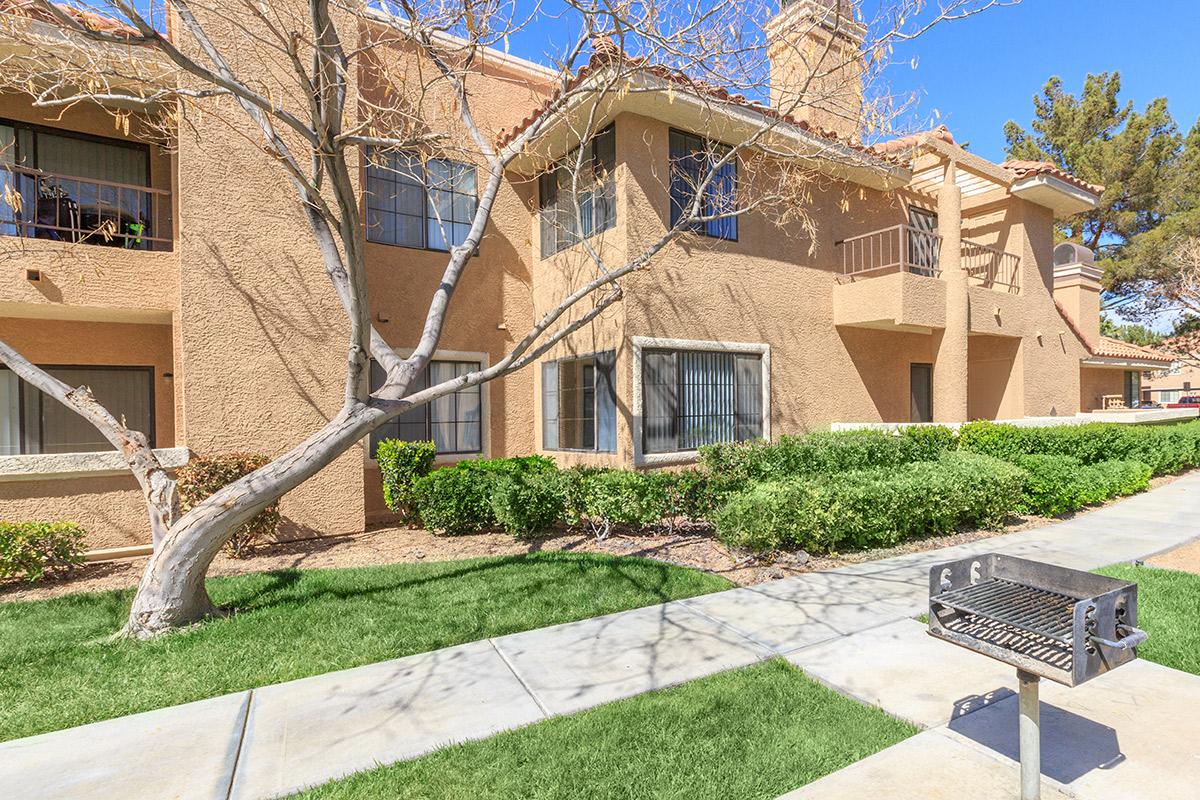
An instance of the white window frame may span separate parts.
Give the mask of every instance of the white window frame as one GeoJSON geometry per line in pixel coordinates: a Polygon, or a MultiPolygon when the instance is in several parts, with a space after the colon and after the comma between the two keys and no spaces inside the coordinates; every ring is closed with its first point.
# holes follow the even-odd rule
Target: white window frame
{"type": "Polygon", "coordinates": [[[698,450],[686,450],[667,453],[644,453],[644,426],[643,359],[645,350],[682,350],[752,354],[760,356],[762,391],[762,438],[771,440],[770,399],[771,395],[770,374],[770,345],[762,343],[743,343],[634,336],[631,341],[633,348],[633,367],[632,396],[634,465],[651,466],[694,462],[699,456],[698,450]]]}
{"type": "MultiPolygon", "coordinates": [[[[489,388],[491,381],[486,381],[480,385],[481,450],[477,453],[438,454],[435,459],[434,466],[443,466],[469,460],[483,460],[491,458],[491,437],[489,388]]],[[[485,352],[450,350],[439,349],[431,356],[430,361],[478,361],[481,369],[487,369],[490,365],[489,355],[485,352]]],[[[370,454],[370,434],[359,441],[364,455],[364,463],[377,468],[379,463],[370,454]]],[[[414,348],[394,349],[396,354],[402,358],[409,358],[414,348]]]]}

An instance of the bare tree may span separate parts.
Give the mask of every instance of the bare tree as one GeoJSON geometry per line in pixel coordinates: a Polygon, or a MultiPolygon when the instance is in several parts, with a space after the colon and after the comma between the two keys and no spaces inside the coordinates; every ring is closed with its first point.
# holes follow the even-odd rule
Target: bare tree
{"type": "Polygon", "coordinates": [[[813,232],[805,204],[813,185],[839,172],[887,167],[864,143],[891,134],[893,121],[906,105],[885,91],[879,79],[893,63],[893,48],[942,23],[1010,2],[1003,0],[894,0],[869,19],[855,19],[849,0],[823,0],[833,24],[866,36],[861,47],[835,36],[818,52],[791,41],[800,77],[772,94],[762,25],[774,12],[772,5],[723,0],[709,2],[568,0],[554,10],[513,0],[317,0],[263,3],[252,0],[173,0],[168,7],[121,0],[64,6],[41,0],[0,4],[0,33],[24,44],[0,65],[0,86],[29,93],[38,108],[63,108],[82,103],[99,104],[121,119],[136,115],[169,138],[187,136],[196,114],[215,115],[256,142],[289,178],[349,323],[343,407],[328,423],[263,467],[181,514],[172,480],[141,433],[129,430],[96,402],[86,387],[70,388],[0,342],[0,360],[26,381],[86,417],[120,450],[142,488],[155,544],[123,633],[146,638],[216,613],[203,584],[209,564],[233,531],[385,423],[415,406],[522,369],[621,300],[623,278],[652,264],[669,244],[717,221],[761,213],[787,229],[813,232]],[[566,200],[542,225],[553,225],[582,252],[585,264],[574,284],[493,365],[427,388],[412,388],[441,341],[450,304],[484,235],[503,184],[533,180],[552,169],[566,200]],[[449,253],[412,354],[402,358],[372,325],[365,265],[365,230],[356,164],[363,149],[378,166],[396,163],[389,153],[414,154],[419,159],[448,155],[478,165],[482,176],[468,234],[449,253]],[[695,154],[673,171],[691,184],[677,219],[662,235],[615,260],[587,234],[611,176],[585,146],[601,132],[616,101],[637,93],[664,95],[705,109],[699,118],[740,117],[737,141],[695,154]],[[550,59],[555,69],[523,124],[510,131],[487,130],[476,118],[475,74],[485,48],[505,48],[511,36],[552,17],[569,21],[574,37],[550,59]],[[829,136],[804,119],[821,119],[813,110],[850,116],[855,135],[829,136]],[[237,53],[210,33],[216,23],[237,31],[237,53]],[[368,368],[373,358],[387,375],[382,386],[371,392],[368,368]],[[565,138],[578,146],[565,156],[553,145],[565,138]],[[731,164],[739,166],[739,180],[727,180],[731,164]],[[360,91],[363,83],[386,90],[360,91]]]}

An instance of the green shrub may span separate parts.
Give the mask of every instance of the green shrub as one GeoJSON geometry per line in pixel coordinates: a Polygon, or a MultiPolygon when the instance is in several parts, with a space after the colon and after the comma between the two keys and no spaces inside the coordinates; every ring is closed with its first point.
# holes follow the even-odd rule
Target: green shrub
{"type": "Polygon", "coordinates": [[[1111,460],[1092,464],[1084,464],[1075,457],[1057,455],[1028,455],[1018,457],[1017,463],[1027,472],[1026,486],[1019,511],[1046,516],[1056,516],[1121,495],[1127,495],[1147,488],[1151,472],[1150,467],[1140,462],[1111,460]]]}
{"type": "Polygon", "coordinates": [[[528,457],[463,461],[451,466],[435,470],[417,480],[414,489],[417,513],[426,528],[452,535],[464,534],[496,527],[497,521],[491,501],[498,478],[518,479],[532,474],[556,472],[556,467],[552,459],[542,456],[528,457]]]}
{"type": "MultiPolygon", "coordinates": [[[[181,510],[186,512],[222,488],[270,463],[270,459],[263,455],[247,453],[230,453],[194,458],[178,470],[176,477],[181,510]]],[[[259,541],[276,536],[281,520],[278,502],[271,504],[236,531],[225,544],[225,548],[230,555],[236,558],[244,558],[249,556],[259,541]]]]}
{"type": "Polygon", "coordinates": [[[657,473],[656,478],[662,485],[665,504],[665,516],[669,519],[679,518],[695,522],[710,519],[719,507],[721,493],[707,472],[695,469],[687,469],[678,471],[657,473]]]}
{"type": "Polygon", "coordinates": [[[376,458],[381,474],[383,495],[387,507],[406,521],[416,521],[416,481],[431,471],[436,455],[436,445],[432,442],[409,442],[391,439],[380,441],[376,451],[376,458]]]}
{"type": "Polygon", "coordinates": [[[1138,461],[1149,466],[1154,475],[1168,474],[1200,465],[1200,423],[1194,422],[1176,425],[1157,425],[1153,426],[1101,423],[1035,428],[1020,428],[988,422],[974,422],[961,428],[958,441],[960,449],[992,456],[1015,462],[1023,455],[1052,455],[1073,457],[1086,466],[1106,461],[1138,461]]]}
{"type": "Polygon", "coordinates": [[[32,583],[42,580],[48,572],[70,571],[83,563],[82,549],[85,532],[79,525],[69,522],[28,522],[12,523],[0,521],[0,579],[20,577],[32,583]]]}
{"type": "Polygon", "coordinates": [[[495,519],[509,533],[518,538],[529,538],[543,532],[564,519],[566,508],[566,483],[561,473],[556,472],[532,472],[513,477],[499,476],[494,479],[491,494],[491,506],[495,519]]]}
{"type": "Polygon", "coordinates": [[[836,474],[848,471],[901,465],[918,461],[934,460],[955,447],[954,433],[944,426],[915,426],[898,433],[870,429],[840,432],[819,432],[801,436],[782,436],[774,442],[759,441],[711,445],[700,448],[701,464],[719,484],[736,489],[743,489],[753,481],[768,481],[799,477],[811,477],[836,474]]]}
{"type": "Polygon", "coordinates": [[[962,525],[995,526],[1019,503],[1026,478],[1022,469],[996,459],[971,454],[947,453],[936,461],[912,463],[898,467],[854,471],[834,476],[760,483],[731,498],[716,515],[717,534],[727,545],[759,550],[796,546],[812,552],[831,552],[839,548],[887,546],[908,538],[946,533],[962,525]]]}
{"type": "Polygon", "coordinates": [[[944,453],[956,449],[957,445],[955,433],[950,428],[940,425],[918,425],[906,427],[900,434],[900,446],[906,462],[929,461],[938,460],[944,453]]]}
{"type": "Polygon", "coordinates": [[[583,478],[583,513],[597,536],[602,538],[608,534],[614,524],[639,528],[657,524],[667,516],[667,495],[665,481],[657,474],[628,470],[598,470],[583,478]]]}

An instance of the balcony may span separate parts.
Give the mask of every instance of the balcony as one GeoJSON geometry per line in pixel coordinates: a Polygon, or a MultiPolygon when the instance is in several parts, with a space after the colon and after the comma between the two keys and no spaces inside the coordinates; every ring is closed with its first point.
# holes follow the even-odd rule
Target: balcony
{"type": "Polygon", "coordinates": [[[0,169],[0,235],[138,250],[168,251],[172,249],[171,210],[171,194],[166,190],[59,174],[13,165],[2,165],[0,169]]]}
{"type": "Polygon", "coordinates": [[[942,236],[907,225],[898,225],[893,227],[849,238],[836,243],[839,264],[838,271],[840,275],[854,280],[901,272],[927,277],[940,277],[940,270],[938,264],[942,236]]]}
{"type": "MultiPolygon", "coordinates": [[[[848,238],[836,243],[839,275],[851,281],[898,273],[934,278],[941,277],[940,253],[943,239],[939,234],[907,225],[896,226],[848,238]]],[[[970,284],[1012,294],[1020,294],[1020,256],[963,238],[961,242],[961,262],[970,284]]]]}

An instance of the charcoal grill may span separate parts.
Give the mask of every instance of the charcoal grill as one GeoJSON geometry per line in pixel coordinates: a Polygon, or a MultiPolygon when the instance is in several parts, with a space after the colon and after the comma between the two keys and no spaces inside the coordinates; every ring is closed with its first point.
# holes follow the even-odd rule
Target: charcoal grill
{"type": "Polygon", "coordinates": [[[1037,800],[1040,796],[1039,682],[1042,677],[1073,687],[1135,659],[1137,646],[1146,641],[1146,633],[1136,628],[1137,585],[1049,564],[993,553],[937,565],[930,571],[929,634],[1017,667],[1019,685],[1020,743],[1022,800],[1037,800]]]}

